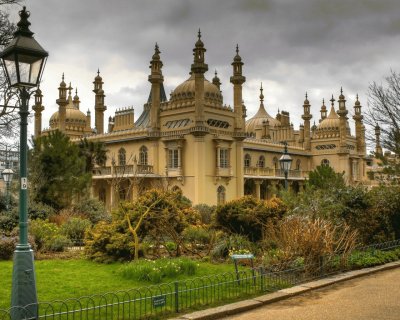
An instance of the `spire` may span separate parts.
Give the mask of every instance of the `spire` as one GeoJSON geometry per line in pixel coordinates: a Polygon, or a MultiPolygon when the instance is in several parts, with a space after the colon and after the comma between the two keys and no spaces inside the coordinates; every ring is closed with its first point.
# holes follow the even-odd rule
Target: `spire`
{"type": "Polygon", "coordinates": [[[62,73],[62,81],[60,83],[60,87],[66,87],[66,83],[64,81],[64,73],[62,73]]]}
{"type": "Polygon", "coordinates": [[[204,63],[205,61],[204,52],[205,54],[206,50],[203,43],[201,39],[201,33],[200,28],[198,34],[198,39],[193,50],[194,60],[192,65],[191,66],[191,70],[194,74],[198,73],[204,74],[208,69],[208,65],[204,63]]]}
{"type": "Polygon", "coordinates": [[[306,91],[305,96],[304,105],[309,105],[308,95],[306,91]]]}
{"type": "Polygon", "coordinates": [[[80,101],[79,98],[77,91],[77,87],[75,91],[75,96],[73,98],[73,104],[75,108],[79,110],[80,101]]]}
{"type": "Polygon", "coordinates": [[[260,100],[260,104],[264,105],[263,104],[264,99],[263,90],[262,83],[261,81],[260,92],[260,97],[259,95],[260,100]]]}

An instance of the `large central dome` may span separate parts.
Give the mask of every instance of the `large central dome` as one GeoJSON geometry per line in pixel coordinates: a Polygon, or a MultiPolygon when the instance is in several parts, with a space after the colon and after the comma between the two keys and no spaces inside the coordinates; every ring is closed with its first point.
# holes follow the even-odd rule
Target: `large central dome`
{"type": "MultiPolygon", "coordinates": [[[[170,102],[169,102],[171,106],[176,108],[192,106],[194,105],[195,97],[195,78],[192,73],[191,76],[185,81],[176,87],[174,91],[171,93],[170,102]]],[[[204,78],[204,105],[212,107],[222,107],[223,98],[220,91],[218,87],[204,78]]]]}

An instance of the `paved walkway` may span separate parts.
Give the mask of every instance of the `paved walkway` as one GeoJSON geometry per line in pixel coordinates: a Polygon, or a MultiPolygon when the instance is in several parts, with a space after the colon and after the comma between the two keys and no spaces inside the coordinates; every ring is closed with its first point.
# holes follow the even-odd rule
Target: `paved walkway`
{"type": "Polygon", "coordinates": [[[301,296],[297,296],[261,307],[244,313],[223,318],[233,320],[261,320],[265,319],[282,320],[337,320],[400,320],[400,268],[399,268],[372,274],[371,275],[339,283],[328,287],[302,294],[301,296]]]}

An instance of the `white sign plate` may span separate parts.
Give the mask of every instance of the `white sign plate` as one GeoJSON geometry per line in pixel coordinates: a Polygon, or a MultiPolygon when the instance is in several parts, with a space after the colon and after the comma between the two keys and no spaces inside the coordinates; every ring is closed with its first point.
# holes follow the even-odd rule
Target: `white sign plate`
{"type": "Polygon", "coordinates": [[[28,181],[27,183],[27,178],[25,177],[21,177],[21,189],[23,190],[27,190],[27,185],[28,181]]]}

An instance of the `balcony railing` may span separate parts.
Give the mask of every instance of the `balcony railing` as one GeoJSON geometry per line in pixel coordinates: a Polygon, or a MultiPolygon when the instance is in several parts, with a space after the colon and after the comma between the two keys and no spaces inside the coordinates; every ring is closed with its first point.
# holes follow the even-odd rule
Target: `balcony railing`
{"type": "Polygon", "coordinates": [[[126,165],[124,166],[112,166],[98,167],[94,168],[92,172],[93,176],[97,177],[106,176],[116,176],[114,177],[132,176],[138,174],[142,175],[147,174],[153,174],[153,166],[151,165],[126,165]]]}
{"type": "MultiPolygon", "coordinates": [[[[252,176],[271,177],[284,177],[284,171],[280,169],[269,168],[253,167],[245,167],[244,170],[244,174],[248,176],[252,176]]],[[[288,175],[288,177],[297,178],[304,178],[308,176],[308,171],[294,170],[289,170],[288,175]]]]}

